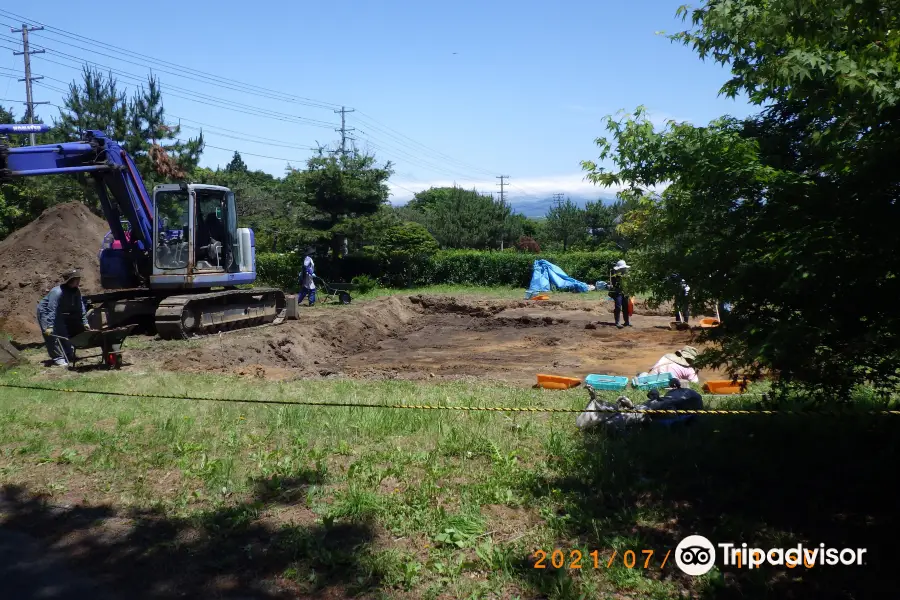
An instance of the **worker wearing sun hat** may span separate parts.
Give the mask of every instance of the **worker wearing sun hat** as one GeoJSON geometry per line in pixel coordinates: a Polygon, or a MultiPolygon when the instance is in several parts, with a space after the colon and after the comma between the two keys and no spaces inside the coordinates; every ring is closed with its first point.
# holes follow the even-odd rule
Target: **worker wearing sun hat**
{"type": "Polygon", "coordinates": [[[669,373],[675,378],[695,383],[699,383],[699,377],[696,370],[692,365],[699,353],[697,349],[691,346],[686,346],[681,349],[673,353],[665,354],[647,373],[653,375],[664,373],[669,373]]]}
{"type": "Polygon", "coordinates": [[[613,266],[613,271],[610,276],[610,282],[608,296],[614,300],[614,315],[616,327],[620,329],[623,327],[631,327],[629,311],[629,298],[626,294],[624,283],[625,277],[630,266],[624,260],[620,260],[613,266]],[[624,324],[620,326],[620,316],[624,316],[624,324]]]}
{"type": "Polygon", "coordinates": [[[62,283],[51,290],[37,305],[37,316],[47,350],[54,365],[65,366],[73,359],[73,348],[64,338],[69,338],[89,328],[86,311],[79,287],[82,273],[77,269],[67,269],[60,278],[62,283]]]}

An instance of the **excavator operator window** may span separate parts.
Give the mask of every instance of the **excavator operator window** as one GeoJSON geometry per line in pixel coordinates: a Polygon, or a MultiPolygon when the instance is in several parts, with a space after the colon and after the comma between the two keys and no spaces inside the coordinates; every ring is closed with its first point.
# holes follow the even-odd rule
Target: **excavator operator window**
{"type": "Polygon", "coordinates": [[[155,195],[156,223],[155,261],[158,268],[167,269],[185,269],[188,264],[190,236],[189,213],[189,204],[190,200],[187,191],[179,190],[159,192],[155,195]]]}
{"type": "Polygon", "coordinates": [[[223,214],[224,204],[224,195],[222,191],[206,190],[198,190],[196,210],[197,227],[196,248],[197,270],[223,270],[225,266],[225,250],[227,237],[224,224],[219,215],[223,214]]]}

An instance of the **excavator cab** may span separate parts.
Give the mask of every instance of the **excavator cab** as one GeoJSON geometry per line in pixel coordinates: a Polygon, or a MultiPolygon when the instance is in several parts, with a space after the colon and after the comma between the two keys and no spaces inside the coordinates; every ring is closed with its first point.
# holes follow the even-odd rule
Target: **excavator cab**
{"type": "Polygon", "coordinates": [[[252,253],[252,239],[241,240],[252,237],[248,230],[238,230],[234,193],[226,187],[195,184],[163,184],[154,188],[154,226],[156,237],[153,247],[153,273],[150,284],[154,287],[193,287],[230,286],[242,282],[239,274],[252,270],[251,256],[244,256],[252,253]]]}

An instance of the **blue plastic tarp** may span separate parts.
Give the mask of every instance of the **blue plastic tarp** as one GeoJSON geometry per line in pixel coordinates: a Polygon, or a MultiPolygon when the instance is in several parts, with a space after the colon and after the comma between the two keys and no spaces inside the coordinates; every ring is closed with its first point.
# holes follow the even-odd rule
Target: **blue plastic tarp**
{"type": "Polygon", "coordinates": [[[589,291],[588,285],[571,277],[554,264],[542,259],[539,259],[534,261],[533,270],[533,275],[528,289],[524,297],[528,299],[542,292],[549,292],[552,288],[580,293],[589,291]]]}

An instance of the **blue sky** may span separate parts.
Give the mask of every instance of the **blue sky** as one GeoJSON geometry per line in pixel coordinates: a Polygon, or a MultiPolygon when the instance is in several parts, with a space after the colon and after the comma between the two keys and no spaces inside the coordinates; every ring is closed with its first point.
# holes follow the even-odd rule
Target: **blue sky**
{"type": "MultiPolygon", "coordinates": [[[[558,192],[598,197],[602,191],[583,181],[580,160],[596,158],[595,138],[603,133],[603,116],[645,104],[656,121],[672,118],[703,124],[724,113],[741,116],[752,112],[746,103],[716,96],[728,72],[655,33],[684,27],[674,16],[680,0],[649,0],[627,3],[510,1],[437,3],[388,0],[376,3],[270,2],[190,2],[118,3],[113,10],[95,9],[58,0],[44,0],[0,9],[0,98],[23,101],[22,58],[11,53],[18,35],[7,29],[23,22],[9,11],[56,28],[33,33],[32,43],[48,52],[32,57],[33,72],[47,78],[35,87],[35,99],[61,104],[63,90],[86,59],[117,71],[120,83],[131,87],[152,68],[162,81],[167,113],[174,122],[180,116],[184,134],[195,135],[202,126],[208,143],[203,166],[225,166],[236,148],[249,166],[280,175],[289,161],[300,167],[312,146],[338,142],[339,106],[357,109],[346,118],[358,146],[394,163],[393,202],[403,202],[415,191],[452,182],[486,191],[498,191],[496,175],[508,175],[512,202],[540,200],[558,192]],[[182,66],[270,90],[246,93],[180,70],[182,66]],[[167,66],[70,36],[85,36],[172,64],[167,66]]],[[[59,109],[42,105],[37,112],[48,121],[59,109]]]]}

